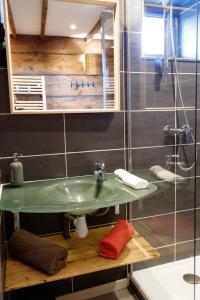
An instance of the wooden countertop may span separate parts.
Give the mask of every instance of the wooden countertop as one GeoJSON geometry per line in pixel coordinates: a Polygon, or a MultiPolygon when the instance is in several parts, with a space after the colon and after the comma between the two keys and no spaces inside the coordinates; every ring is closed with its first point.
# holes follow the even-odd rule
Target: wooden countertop
{"type": "Polygon", "coordinates": [[[48,282],[51,282],[76,276],[121,266],[157,258],[161,255],[137,232],[135,233],[133,238],[128,242],[118,259],[114,260],[108,259],[98,256],[98,246],[99,240],[112,228],[109,226],[92,229],[90,229],[87,237],[83,239],[78,238],[75,233],[71,233],[71,239],[65,241],[61,234],[52,236],[44,237],[46,239],[63,246],[68,249],[68,255],[66,267],[54,275],[49,276],[41,272],[10,257],[8,257],[6,265],[6,275],[4,292],[6,292],[22,288],[36,285],[48,282]]]}

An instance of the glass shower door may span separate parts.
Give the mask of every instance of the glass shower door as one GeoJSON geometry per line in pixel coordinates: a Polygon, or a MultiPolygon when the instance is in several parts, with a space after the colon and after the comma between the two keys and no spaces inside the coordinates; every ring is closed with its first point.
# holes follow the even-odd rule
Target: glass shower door
{"type": "Polygon", "coordinates": [[[198,111],[197,101],[199,97],[198,80],[198,44],[199,4],[197,0],[182,1],[178,0],[169,1],[149,0],[136,1],[128,0],[126,3],[124,23],[124,36],[126,63],[122,68],[126,78],[124,85],[127,97],[128,150],[128,169],[133,173],[156,184],[158,188],[157,192],[149,198],[132,204],[130,208],[130,218],[135,228],[160,252],[160,258],[133,265],[131,270],[133,283],[148,300],[195,300],[200,298],[200,284],[194,284],[195,275],[199,272],[198,268],[199,233],[198,222],[199,218],[198,187],[200,183],[196,161],[199,148],[197,119],[198,111]]]}

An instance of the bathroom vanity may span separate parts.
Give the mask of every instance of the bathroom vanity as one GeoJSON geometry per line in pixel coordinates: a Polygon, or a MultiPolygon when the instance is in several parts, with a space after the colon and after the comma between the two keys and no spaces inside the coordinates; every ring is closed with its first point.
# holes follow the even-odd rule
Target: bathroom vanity
{"type": "MultiPolygon", "coordinates": [[[[21,187],[13,188],[8,185],[4,185],[2,191],[0,201],[0,209],[6,211],[12,211],[17,217],[20,212],[33,213],[50,213],[67,212],[77,216],[91,213],[99,209],[114,206],[120,206],[121,204],[146,198],[157,190],[157,187],[151,183],[147,189],[139,190],[134,190],[124,185],[112,174],[106,174],[106,178],[100,191],[96,195],[96,177],[92,176],[78,177],[66,179],[60,179],[31,182],[27,182],[21,187]]],[[[137,231],[128,243],[118,259],[112,260],[98,256],[98,246],[99,240],[109,232],[111,228],[110,226],[89,229],[88,235],[84,239],[80,239],[75,231],[70,233],[70,239],[65,240],[61,234],[45,237],[43,237],[68,249],[68,257],[66,267],[54,275],[48,276],[41,272],[10,257],[7,260],[6,269],[5,292],[39,284],[68,278],[80,275],[117,267],[160,257],[159,254],[137,231]]]]}

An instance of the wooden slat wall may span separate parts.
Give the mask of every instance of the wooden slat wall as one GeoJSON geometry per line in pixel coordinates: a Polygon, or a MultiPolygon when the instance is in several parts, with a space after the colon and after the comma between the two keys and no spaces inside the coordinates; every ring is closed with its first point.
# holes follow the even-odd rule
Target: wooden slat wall
{"type": "Polygon", "coordinates": [[[47,109],[52,110],[69,110],[80,109],[103,109],[103,105],[102,96],[72,96],[74,97],[56,98],[47,98],[47,109]]]}
{"type": "Polygon", "coordinates": [[[15,52],[19,53],[30,53],[61,54],[65,55],[70,54],[83,54],[84,52],[91,51],[98,53],[101,53],[101,44],[100,40],[93,40],[89,42],[91,43],[86,43],[84,39],[73,38],[67,37],[61,37],[45,36],[43,40],[40,39],[40,36],[24,35],[18,35],[17,39],[14,39],[11,35],[11,53],[15,52]]]}
{"type": "Polygon", "coordinates": [[[74,109],[82,109],[103,108],[103,81],[101,76],[69,76],[59,75],[55,76],[47,75],[46,78],[46,83],[47,105],[47,109],[61,110],[74,109]],[[76,82],[79,84],[88,82],[90,85],[94,82],[94,87],[88,86],[81,87],[76,88],[76,82]],[[73,84],[73,87],[70,85],[73,84]]]}
{"type": "MultiPolygon", "coordinates": [[[[35,75],[39,74],[45,75],[45,81],[47,101],[47,109],[63,110],[76,108],[78,109],[103,108],[103,85],[101,61],[101,40],[92,40],[87,43],[84,39],[80,39],[65,37],[45,37],[41,40],[40,36],[34,36],[20,35],[15,39],[11,37],[11,53],[13,74],[18,75],[35,75]],[[80,87],[76,88],[75,83],[84,83],[84,87],[80,87]],[[85,67],[84,62],[83,55],[85,55],[85,67]],[[85,85],[88,82],[90,86],[85,85]],[[92,85],[94,82],[94,88],[92,85]]],[[[113,49],[109,48],[106,53],[109,58],[109,68],[112,73],[113,69],[113,49]]]]}
{"type": "Polygon", "coordinates": [[[39,36],[34,36],[20,35],[17,39],[11,38],[11,49],[13,72],[15,74],[66,74],[70,75],[79,74],[85,74],[84,65],[81,56],[86,52],[91,51],[101,53],[101,42],[98,40],[94,40],[87,44],[84,39],[80,39],[64,37],[45,37],[42,41],[39,36]]]}
{"type": "MultiPolygon", "coordinates": [[[[101,40],[92,40],[88,43],[83,39],[64,37],[45,37],[42,41],[39,36],[18,35],[17,39],[11,38],[11,49],[13,72],[15,74],[66,74],[72,75],[76,74],[101,75],[101,40]],[[87,67],[85,71],[81,55],[84,55],[94,57],[98,57],[95,62],[97,65],[92,67],[91,72],[87,67]]],[[[113,72],[113,65],[114,61],[113,56],[113,48],[108,48],[106,54],[109,60],[109,67],[113,72]]]]}
{"type": "Polygon", "coordinates": [[[101,76],[64,76],[61,75],[57,76],[46,76],[46,93],[47,97],[55,96],[56,97],[63,97],[67,95],[70,96],[102,96],[103,85],[102,78],[101,76]],[[83,87],[76,88],[75,86],[71,87],[71,83],[77,83],[85,82],[84,83],[90,82],[88,83],[93,83],[94,81],[94,88],[90,86],[91,87],[86,86],[82,88],[83,87]]]}
{"type": "Polygon", "coordinates": [[[13,73],[18,75],[22,75],[43,74],[43,75],[48,74],[70,74],[68,75],[75,74],[84,74],[84,68],[83,64],[80,60],[80,55],[70,55],[48,54],[26,53],[12,53],[12,57],[13,73]]]}

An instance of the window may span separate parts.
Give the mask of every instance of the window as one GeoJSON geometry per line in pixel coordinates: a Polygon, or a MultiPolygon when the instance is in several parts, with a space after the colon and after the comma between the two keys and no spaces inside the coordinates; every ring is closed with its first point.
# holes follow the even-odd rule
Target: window
{"type": "MultiPolygon", "coordinates": [[[[190,59],[194,59],[196,58],[197,38],[197,19],[196,12],[188,11],[187,12],[179,16],[179,30],[180,38],[179,36],[180,42],[179,49],[180,55],[181,57],[190,59]]],[[[200,58],[200,49],[198,49],[198,58],[200,58]]],[[[198,48],[200,48],[200,44],[198,44],[198,48]]],[[[199,29],[198,32],[199,34],[199,29]]]]}
{"type": "Polygon", "coordinates": [[[144,16],[143,21],[142,43],[142,56],[145,57],[163,57],[164,55],[164,19],[161,17],[154,17],[144,16]]]}

